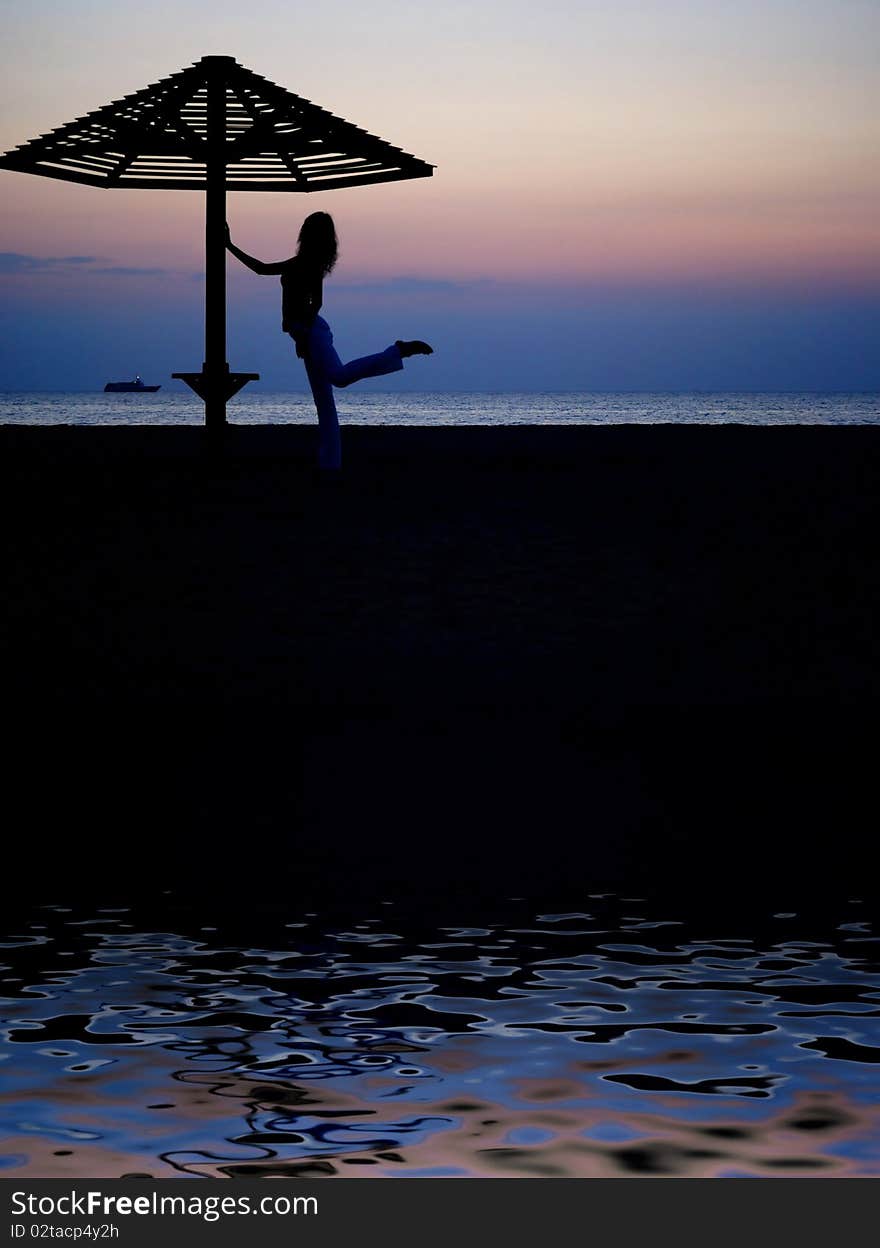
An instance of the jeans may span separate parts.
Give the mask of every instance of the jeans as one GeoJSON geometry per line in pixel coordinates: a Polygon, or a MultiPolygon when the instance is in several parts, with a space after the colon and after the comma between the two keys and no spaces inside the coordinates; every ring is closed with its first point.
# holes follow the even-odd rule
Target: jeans
{"type": "Polygon", "coordinates": [[[389,346],[385,351],[343,363],[333,345],[333,335],[327,322],[318,315],[310,326],[295,324],[287,330],[294,339],[298,339],[304,346],[304,361],[317,412],[319,427],[318,463],[321,469],[338,469],[341,465],[341,440],[333,387],[345,387],[359,380],[402,370],[403,364],[399,348],[395,345],[389,346]]]}

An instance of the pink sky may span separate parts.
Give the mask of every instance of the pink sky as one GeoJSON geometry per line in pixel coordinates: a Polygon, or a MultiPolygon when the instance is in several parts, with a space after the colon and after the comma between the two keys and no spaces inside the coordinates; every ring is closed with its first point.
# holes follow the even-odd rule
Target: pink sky
{"type": "MultiPolygon", "coordinates": [[[[591,288],[669,290],[673,307],[682,288],[880,293],[880,94],[876,69],[880,9],[874,0],[625,0],[483,0],[479,3],[332,0],[306,11],[283,0],[252,0],[246,10],[230,0],[158,0],[144,8],[94,0],[44,0],[8,14],[0,89],[0,149],[6,150],[213,53],[234,54],[244,65],[438,166],[432,179],[306,196],[279,193],[229,195],[229,217],[237,243],[267,260],[289,255],[303,215],[320,207],[337,218],[343,253],[333,281],[343,286],[405,278],[486,284],[486,289],[574,292],[591,288]]],[[[49,310],[69,302],[110,311],[157,298],[155,279],[119,270],[157,269],[182,305],[203,265],[203,195],[189,192],[104,191],[1,171],[0,251],[8,256],[4,288],[16,306],[49,310]],[[77,271],[54,265],[27,269],[28,259],[96,257],[77,271]]],[[[246,303],[269,306],[258,282],[230,266],[231,289],[246,303]]]]}
{"type": "MultiPolygon", "coordinates": [[[[333,3],[305,20],[274,0],[255,0],[244,20],[237,5],[162,0],[139,15],[102,0],[46,1],[37,8],[22,5],[8,21],[0,146],[6,149],[178,69],[209,50],[233,51],[244,64],[438,165],[433,181],[304,197],[279,194],[231,197],[230,214],[243,241],[270,254],[289,251],[300,216],[320,205],[339,217],[349,277],[383,273],[554,280],[687,278],[739,274],[756,278],[805,274],[880,277],[880,95],[871,44],[876,51],[880,12],[874,3],[748,0],[734,7],[712,0],[640,5],[553,1],[539,7],[495,0],[477,6],[376,3],[368,20],[353,2],[333,3]]],[[[201,264],[200,196],[124,192],[107,194],[4,172],[3,251],[38,255],[95,253],[118,265],[194,268],[201,264]]]]}

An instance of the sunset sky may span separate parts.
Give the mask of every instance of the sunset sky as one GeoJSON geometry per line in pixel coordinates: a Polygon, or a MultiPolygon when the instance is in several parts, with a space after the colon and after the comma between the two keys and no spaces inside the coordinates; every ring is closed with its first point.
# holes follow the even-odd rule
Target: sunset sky
{"type": "MultiPolygon", "coordinates": [[[[880,387],[880,8],[876,0],[576,0],[447,0],[435,6],[412,0],[327,0],[311,6],[273,0],[162,0],[136,5],[123,0],[44,0],[31,6],[4,2],[0,147],[4,151],[213,53],[224,54],[437,166],[433,179],[305,196],[280,193],[230,195],[228,214],[236,243],[267,260],[290,255],[302,216],[318,208],[334,213],[342,256],[325,292],[325,311],[344,356],[380,348],[395,337],[427,337],[438,353],[408,370],[401,384],[414,389],[875,389],[880,387]]],[[[201,365],[203,194],[102,190],[0,170],[0,288],[3,292],[0,389],[100,389],[106,379],[134,372],[170,387],[169,373],[201,365]]],[[[262,373],[265,390],[305,389],[305,376],[279,326],[277,279],[255,277],[230,260],[230,363],[262,373]]]]}

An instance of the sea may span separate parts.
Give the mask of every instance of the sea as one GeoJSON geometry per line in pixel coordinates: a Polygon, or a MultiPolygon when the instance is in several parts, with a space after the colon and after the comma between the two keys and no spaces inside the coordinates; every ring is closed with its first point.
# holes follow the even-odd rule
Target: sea
{"type": "MultiPolygon", "coordinates": [[[[607,393],[589,392],[461,392],[429,393],[363,390],[336,396],[341,422],[354,424],[434,426],[465,425],[743,424],[750,425],[867,425],[880,423],[880,392],[838,393],[804,392],[767,393],[709,392],[607,393]]],[[[203,422],[203,406],[189,391],[163,390],[150,394],[0,392],[0,424],[43,425],[196,425],[203,422]]],[[[248,425],[311,423],[315,419],[311,395],[302,392],[262,393],[255,389],[243,391],[228,404],[227,413],[230,423],[248,425]]]]}
{"type": "Polygon", "coordinates": [[[170,890],[151,907],[85,904],[71,887],[69,896],[0,921],[0,1069],[3,1073],[1,1165],[6,1177],[292,1178],[385,1177],[859,1177],[880,1175],[880,1106],[877,1095],[879,980],[876,937],[862,897],[829,903],[822,917],[754,905],[733,931],[719,919],[690,917],[670,901],[609,893],[584,895],[582,909],[543,911],[517,896],[474,907],[474,923],[415,917],[390,898],[343,915],[286,905],[234,907],[170,890]]]}
{"type": "MultiPolygon", "coordinates": [[[[586,884],[573,905],[466,890],[449,914],[391,894],[326,910],[260,896],[260,863],[272,875],[274,859],[245,833],[241,850],[226,868],[241,878],[241,900],[232,906],[209,889],[169,888],[147,905],[114,892],[87,901],[75,880],[32,903],[8,896],[0,921],[0,1168],[6,1179],[142,1176],[161,1178],[515,1177],[880,1177],[880,940],[867,893],[826,898],[818,911],[750,896],[735,918],[695,910],[665,894],[595,892],[586,884]]],[[[703,423],[865,425],[880,422],[880,394],[362,393],[339,396],[342,421],[372,425],[703,423]]],[[[2,393],[0,423],[30,425],[198,425],[202,408],[189,394],[170,391],[151,395],[2,393]]],[[[229,404],[230,421],[243,424],[304,423],[315,419],[308,394],[261,394],[255,389],[229,404]]],[[[746,890],[753,865],[731,857],[728,844],[711,870],[746,890]]],[[[430,872],[432,847],[421,844],[416,811],[410,852],[418,880],[430,872]]]]}

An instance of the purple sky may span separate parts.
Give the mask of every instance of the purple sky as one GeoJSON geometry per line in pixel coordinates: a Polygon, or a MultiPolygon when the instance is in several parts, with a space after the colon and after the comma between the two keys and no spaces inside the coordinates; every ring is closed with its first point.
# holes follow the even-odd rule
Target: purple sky
{"type": "MultiPolygon", "coordinates": [[[[880,103],[875,60],[880,11],[874,0],[669,0],[665,3],[485,0],[480,4],[336,0],[304,13],[276,0],[253,0],[246,13],[226,0],[161,0],[137,10],[102,0],[46,1],[11,13],[3,56],[0,148],[5,150],[214,52],[233,54],[247,66],[438,166],[433,179],[315,195],[230,195],[229,214],[236,242],[265,259],[291,254],[301,217],[320,206],[337,217],[343,256],[326,289],[325,307],[343,354],[362,354],[403,335],[429,338],[438,351],[399,381],[412,389],[880,389],[880,103]]],[[[0,386],[9,389],[99,389],[107,377],[136,372],[169,386],[169,372],[200,365],[202,195],[100,190],[2,171],[0,386]]],[[[279,327],[277,281],[248,274],[230,261],[230,363],[263,373],[263,389],[304,389],[304,375],[279,327]]]]}

